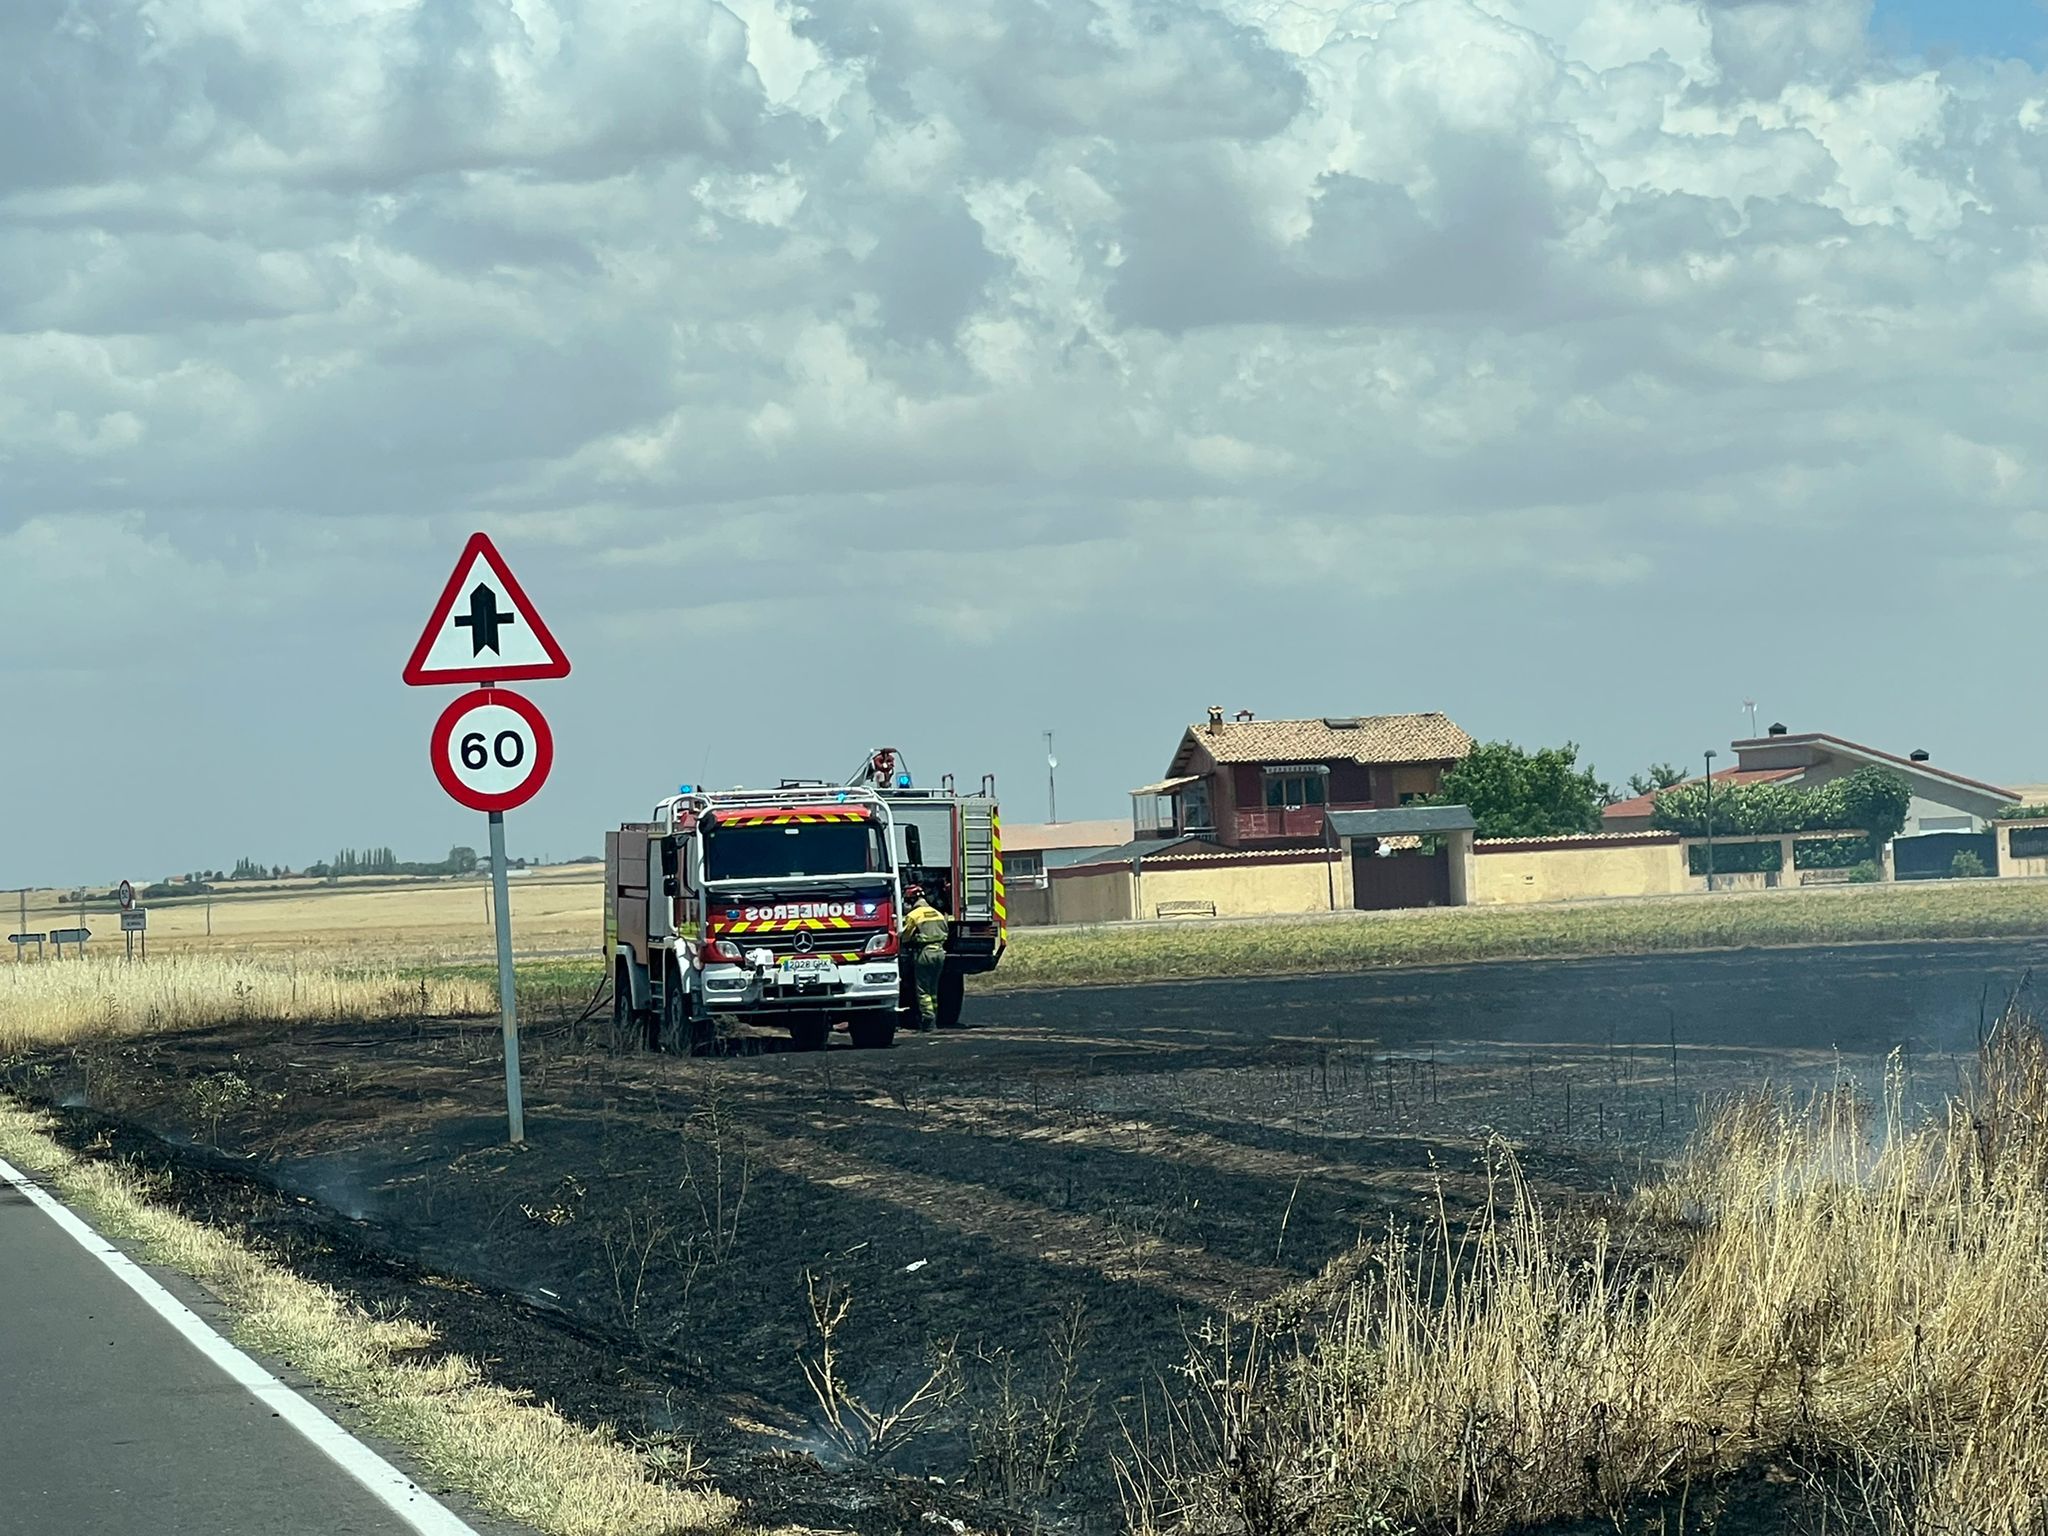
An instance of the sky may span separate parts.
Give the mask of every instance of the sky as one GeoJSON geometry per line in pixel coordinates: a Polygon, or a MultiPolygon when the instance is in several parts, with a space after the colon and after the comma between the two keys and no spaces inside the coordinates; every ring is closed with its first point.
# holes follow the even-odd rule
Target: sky
{"type": "Polygon", "coordinates": [[[919,776],[997,774],[1011,821],[1045,816],[1044,731],[1055,731],[1062,817],[1116,816],[1211,703],[1268,717],[1443,710],[1480,738],[1575,744],[1609,780],[1746,735],[1749,715],[1844,735],[2002,783],[2048,781],[2048,721],[2030,700],[2048,543],[2039,382],[2048,341],[2048,87],[2033,6],[1807,0],[615,0],[9,0],[0,31],[0,887],[308,860],[364,844],[430,858],[485,831],[433,783],[426,737],[452,690],[404,687],[405,659],[468,534],[490,531],[575,663],[568,679],[528,685],[557,737],[552,781],[508,822],[515,853],[575,857],[677,785],[847,775],[872,746],[900,746],[919,776]]]}
{"type": "Polygon", "coordinates": [[[1900,52],[1919,51],[1940,55],[1967,54],[2013,57],[2041,63],[2048,40],[2048,14],[2040,0],[1879,0],[1873,15],[1873,33],[1881,45],[1900,52]]]}

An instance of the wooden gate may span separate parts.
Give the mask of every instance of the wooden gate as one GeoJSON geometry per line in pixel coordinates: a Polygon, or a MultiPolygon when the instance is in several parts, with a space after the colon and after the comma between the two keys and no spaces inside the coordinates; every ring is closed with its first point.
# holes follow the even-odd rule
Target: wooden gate
{"type": "Polygon", "coordinates": [[[1354,907],[1359,910],[1379,910],[1450,905],[1449,853],[1443,850],[1434,854],[1398,853],[1383,857],[1361,851],[1354,852],[1354,907]]]}

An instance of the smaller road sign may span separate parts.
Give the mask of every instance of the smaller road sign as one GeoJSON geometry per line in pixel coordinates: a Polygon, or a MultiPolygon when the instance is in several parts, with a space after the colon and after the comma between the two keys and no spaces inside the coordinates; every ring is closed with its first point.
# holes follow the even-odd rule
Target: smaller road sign
{"type": "Polygon", "coordinates": [[[442,787],[459,803],[474,810],[500,813],[523,805],[541,789],[551,770],[554,752],[552,734],[537,706],[522,696],[501,688],[484,688],[464,695],[449,705],[434,727],[430,747],[431,764],[442,787]]]}
{"type": "Polygon", "coordinates": [[[479,683],[558,678],[569,674],[570,662],[487,535],[478,532],[468,542],[402,675],[407,684],[479,683]]]}
{"type": "Polygon", "coordinates": [[[120,907],[123,912],[133,911],[135,904],[135,893],[131,883],[123,879],[118,888],[118,894],[120,907]]]}
{"type": "Polygon", "coordinates": [[[46,941],[48,935],[41,933],[21,933],[8,936],[7,942],[17,946],[32,944],[40,945],[46,941]]]}
{"type": "Polygon", "coordinates": [[[129,910],[121,913],[121,928],[123,932],[144,932],[147,928],[147,910],[129,910]]]}
{"type": "Polygon", "coordinates": [[[51,942],[58,945],[69,944],[82,944],[91,937],[91,930],[82,928],[55,930],[50,935],[51,942]]]}

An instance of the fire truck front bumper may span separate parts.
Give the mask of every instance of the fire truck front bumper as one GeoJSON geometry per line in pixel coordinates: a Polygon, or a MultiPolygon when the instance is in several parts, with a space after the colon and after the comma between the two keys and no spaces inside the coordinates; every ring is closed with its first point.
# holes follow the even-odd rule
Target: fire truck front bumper
{"type": "Polygon", "coordinates": [[[702,995],[705,1006],[714,1013],[767,1013],[779,1011],[814,1011],[824,1008],[855,1010],[897,1007],[900,994],[900,974],[895,957],[841,963],[819,958],[797,966],[788,961],[766,967],[721,964],[707,965],[702,972],[702,995]]]}

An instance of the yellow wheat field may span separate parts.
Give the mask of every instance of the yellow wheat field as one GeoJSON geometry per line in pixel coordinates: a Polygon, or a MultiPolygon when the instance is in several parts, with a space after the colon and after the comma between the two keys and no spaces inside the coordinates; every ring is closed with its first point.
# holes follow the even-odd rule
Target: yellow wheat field
{"type": "MultiPolygon", "coordinates": [[[[193,952],[296,954],[311,951],[393,963],[483,959],[495,952],[489,883],[479,878],[385,886],[372,882],[222,888],[210,903],[200,897],[147,903],[149,956],[193,952]]],[[[511,912],[515,949],[523,953],[600,952],[602,945],[602,873],[588,867],[517,875],[511,882],[511,912]]],[[[17,904],[0,903],[4,932],[43,932],[84,926],[93,933],[88,950],[101,956],[126,952],[118,912],[102,899],[83,912],[48,892],[31,892],[25,914],[17,904]]],[[[13,958],[13,949],[0,949],[0,967],[13,958]]]]}

